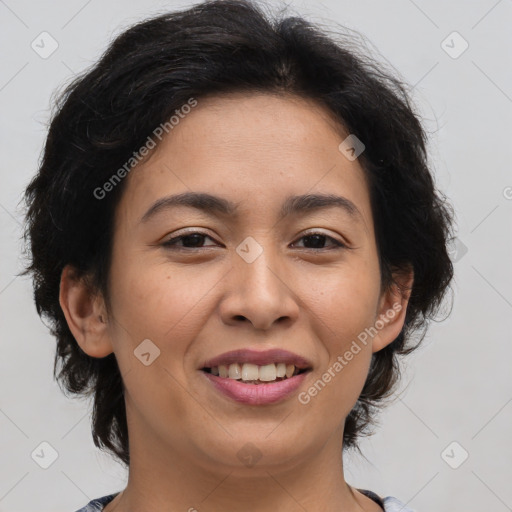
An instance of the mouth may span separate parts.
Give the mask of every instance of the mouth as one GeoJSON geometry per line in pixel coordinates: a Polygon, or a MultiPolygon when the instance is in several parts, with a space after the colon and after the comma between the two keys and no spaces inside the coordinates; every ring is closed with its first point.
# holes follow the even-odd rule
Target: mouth
{"type": "Polygon", "coordinates": [[[301,356],[284,350],[278,349],[263,351],[257,351],[244,349],[228,352],[207,361],[200,370],[208,374],[225,379],[237,380],[245,384],[260,385],[283,381],[313,370],[310,362],[301,356]]]}
{"type": "Polygon", "coordinates": [[[277,365],[273,363],[266,365],[260,366],[249,363],[233,363],[228,366],[224,365],[209,367],[205,367],[201,369],[204,372],[223,378],[227,378],[240,381],[246,384],[252,384],[256,385],[282,381],[293,377],[297,375],[311,371],[311,368],[300,369],[292,364],[278,363],[277,365]]]}

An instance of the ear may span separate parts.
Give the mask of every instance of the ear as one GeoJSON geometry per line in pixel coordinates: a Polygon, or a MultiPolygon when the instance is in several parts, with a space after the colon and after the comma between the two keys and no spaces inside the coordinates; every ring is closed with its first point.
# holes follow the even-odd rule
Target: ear
{"type": "Polygon", "coordinates": [[[73,267],[66,265],[61,274],[59,300],[60,305],[63,311],[72,334],[83,351],[91,357],[102,358],[113,352],[113,348],[108,331],[108,319],[105,306],[102,298],[93,293],[85,279],[77,278],[73,267]]]}
{"type": "Polygon", "coordinates": [[[375,324],[375,328],[377,332],[373,338],[372,345],[372,353],[377,352],[388,345],[396,339],[402,330],[405,320],[407,307],[412,289],[414,278],[414,272],[411,266],[393,273],[393,282],[387,289],[383,291],[379,303],[375,324]]]}

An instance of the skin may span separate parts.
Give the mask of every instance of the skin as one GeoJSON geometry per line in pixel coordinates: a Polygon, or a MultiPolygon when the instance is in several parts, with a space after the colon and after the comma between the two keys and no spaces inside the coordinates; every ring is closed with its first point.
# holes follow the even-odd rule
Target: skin
{"type": "MultiPolygon", "coordinates": [[[[110,316],[101,295],[94,294],[65,267],[61,281],[60,302],[72,333],[83,350],[92,357],[104,357],[114,351],[123,377],[130,442],[131,461],[127,488],[104,509],[108,512],[137,512],[246,510],[249,502],[251,512],[340,511],[380,511],[380,507],[345,482],[341,455],[344,420],[360,396],[373,354],[395,340],[403,325],[408,297],[394,286],[382,291],[372,215],[367,184],[359,160],[350,161],[337,148],[347,135],[324,107],[302,98],[264,94],[233,94],[202,99],[151,154],[149,159],[132,170],[116,214],[110,285],[112,299],[110,316]],[[305,405],[295,396],[275,405],[251,406],[237,403],[215,391],[198,370],[207,359],[236,348],[284,348],[310,359],[314,368],[298,392],[306,390],[348,350],[358,335],[394,306],[402,307],[329,383],[305,405]],[[240,204],[240,217],[216,217],[185,206],[160,213],[145,224],[139,222],[143,214],[159,197],[189,191],[209,192],[240,204]],[[361,215],[354,218],[337,207],[304,213],[280,220],[276,216],[286,196],[307,193],[340,194],[354,203],[361,215]],[[183,233],[185,227],[208,235],[197,244],[179,242],[181,250],[162,247],[162,243],[183,233]],[[250,235],[264,250],[253,263],[248,263],[235,252],[238,245],[250,235]],[[135,348],[148,338],[160,349],[160,356],[146,367],[134,355],[135,348]],[[236,452],[251,442],[262,456],[254,467],[243,465],[236,452]],[[351,247],[335,249],[329,238],[316,245],[302,236],[312,228],[351,247]]],[[[411,272],[397,277],[404,286],[412,286],[411,272]]]]}

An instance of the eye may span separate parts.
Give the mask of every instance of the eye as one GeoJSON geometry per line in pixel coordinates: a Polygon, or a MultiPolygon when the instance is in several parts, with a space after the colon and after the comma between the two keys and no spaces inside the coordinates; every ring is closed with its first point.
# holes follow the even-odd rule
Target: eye
{"type": "Polygon", "coordinates": [[[313,245],[313,247],[303,247],[307,249],[320,250],[324,249],[323,244],[324,246],[325,241],[329,240],[333,243],[330,249],[325,250],[331,250],[341,248],[346,248],[347,246],[343,243],[336,239],[323,233],[319,232],[311,232],[302,236],[299,240],[308,240],[310,245],[313,245]]]}
{"type": "MultiPolygon", "coordinates": [[[[205,233],[199,232],[189,232],[189,233],[171,238],[161,245],[167,248],[190,249],[208,247],[212,247],[212,245],[204,246],[204,239],[208,238],[212,240],[214,239],[205,233]],[[184,245],[179,245],[180,241],[184,245]]],[[[313,247],[304,247],[305,249],[320,250],[330,250],[347,247],[345,244],[332,237],[320,232],[311,232],[299,238],[299,240],[304,240],[306,245],[312,245],[313,247]],[[324,248],[324,247],[326,241],[331,241],[331,248],[324,248]]]]}
{"type": "Polygon", "coordinates": [[[204,233],[200,232],[189,232],[189,233],[172,238],[163,243],[162,242],[162,246],[170,248],[174,248],[175,247],[180,249],[185,248],[201,248],[205,238],[210,238],[208,239],[213,240],[210,236],[204,233]],[[178,245],[179,241],[183,243],[183,245],[178,245]]]}

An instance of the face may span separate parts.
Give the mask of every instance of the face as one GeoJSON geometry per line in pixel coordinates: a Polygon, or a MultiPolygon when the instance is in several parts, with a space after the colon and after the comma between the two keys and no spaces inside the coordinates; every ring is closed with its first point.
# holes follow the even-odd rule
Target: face
{"type": "MultiPolygon", "coordinates": [[[[80,339],[83,347],[98,358],[114,351],[123,376],[131,442],[157,456],[167,453],[206,468],[224,466],[243,472],[242,454],[262,456],[258,465],[262,470],[314,458],[327,443],[338,458],[345,418],[352,409],[364,385],[372,354],[396,338],[402,326],[401,299],[389,291],[381,293],[380,273],[368,189],[361,165],[343,155],[337,147],[347,136],[320,105],[300,98],[257,94],[212,97],[198,101],[197,106],[175,126],[147,161],[131,170],[116,216],[110,284],[112,313],[99,336],[80,339]],[[285,350],[303,359],[308,370],[289,380],[297,384],[257,384],[217,385],[221,377],[204,371],[207,362],[230,351],[246,349],[260,355],[268,350],[285,350]],[[173,204],[149,210],[160,199],[184,193],[206,193],[232,204],[233,211],[173,204]],[[307,195],[340,196],[337,203],[306,201],[291,203],[290,197],[307,195]],[[367,334],[382,317],[377,329],[373,337],[367,334]],[[275,391],[253,391],[261,387],[274,386],[275,391]]],[[[275,352],[268,357],[282,363],[293,356],[275,352]]],[[[241,365],[251,359],[249,354],[234,356],[241,365]]]]}

